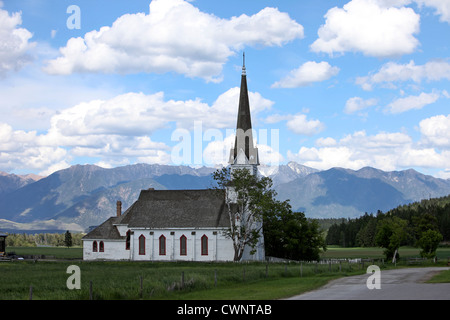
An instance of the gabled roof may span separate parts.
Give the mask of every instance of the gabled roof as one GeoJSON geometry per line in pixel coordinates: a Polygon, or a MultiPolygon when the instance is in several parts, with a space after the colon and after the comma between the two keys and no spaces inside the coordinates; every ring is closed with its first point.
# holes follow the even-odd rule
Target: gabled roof
{"type": "Polygon", "coordinates": [[[120,217],[112,217],[108,219],[103,223],[95,228],[82,238],[85,239],[116,239],[118,240],[126,238],[120,235],[116,227],[114,226],[119,218],[120,217]]]}
{"type": "Polygon", "coordinates": [[[131,206],[119,217],[111,217],[102,224],[87,234],[83,239],[126,239],[118,233],[116,225],[126,225],[130,228],[147,228],[151,229],[170,228],[226,228],[230,226],[229,219],[225,202],[225,195],[223,190],[203,189],[205,190],[142,190],[137,201],[131,206]]]}
{"type": "Polygon", "coordinates": [[[138,199],[121,217],[121,219],[116,223],[127,224],[129,228],[138,228],[142,227],[149,228],[216,228],[229,227],[229,220],[225,203],[225,196],[224,191],[208,189],[202,190],[142,190],[138,199]]]}

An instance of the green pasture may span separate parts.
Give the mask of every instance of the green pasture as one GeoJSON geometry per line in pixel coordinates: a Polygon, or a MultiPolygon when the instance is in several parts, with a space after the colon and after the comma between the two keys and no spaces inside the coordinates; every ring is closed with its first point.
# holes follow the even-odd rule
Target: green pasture
{"type": "Polygon", "coordinates": [[[9,253],[14,253],[18,256],[29,255],[43,255],[47,258],[66,259],[82,259],[83,255],[83,251],[82,247],[69,247],[71,248],[63,247],[7,247],[6,252],[9,253]]]}
{"type": "Polygon", "coordinates": [[[342,276],[364,272],[359,264],[343,265],[340,271],[338,265],[317,264],[279,263],[210,263],[166,262],[114,262],[58,261],[19,261],[0,262],[0,273],[2,277],[0,284],[0,300],[23,300],[29,298],[30,287],[32,286],[33,300],[47,299],[54,300],[86,300],[90,298],[90,289],[92,283],[92,298],[96,300],[157,299],[275,299],[290,296],[322,286],[332,279],[342,276]],[[66,269],[71,265],[76,265],[80,268],[81,280],[81,290],[69,290],[65,284],[69,276],[66,269]]]}
{"type": "MultiPolygon", "coordinates": [[[[321,254],[321,259],[353,259],[355,258],[380,259],[384,258],[383,248],[372,247],[368,248],[360,247],[355,247],[347,248],[336,246],[328,246],[327,251],[321,254]]],[[[420,257],[420,249],[412,247],[400,247],[399,251],[400,259],[405,258],[416,257],[420,257]]],[[[437,249],[436,255],[438,259],[445,259],[450,258],[450,247],[441,247],[437,249]]]]}
{"type": "Polygon", "coordinates": [[[427,281],[429,283],[450,283],[450,270],[446,270],[439,273],[432,277],[433,278],[427,281]]]}

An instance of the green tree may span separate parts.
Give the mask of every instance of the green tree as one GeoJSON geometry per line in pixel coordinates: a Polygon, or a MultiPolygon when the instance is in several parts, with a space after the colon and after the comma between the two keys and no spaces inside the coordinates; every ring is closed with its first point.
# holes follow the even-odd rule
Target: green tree
{"type": "Polygon", "coordinates": [[[284,206],[273,215],[266,217],[264,221],[264,236],[266,247],[266,255],[295,260],[319,260],[321,251],[326,249],[325,240],[320,231],[319,225],[316,220],[308,220],[302,212],[293,212],[289,206],[284,206]]]}
{"type": "Polygon", "coordinates": [[[377,222],[376,222],[375,218],[371,218],[365,226],[360,229],[356,236],[356,244],[363,247],[373,247],[375,244],[375,239],[377,222]]]}
{"type": "Polygon", "coordinates": [[[249,170],[245,169],[236,169],[232,170],[228,167],[213,173],[213,177],[217,184],[217,189],[225,191],[227,205],[230,222],[230,226],[225,233],[226,236],[232,239],[235,254],[234,261],[241,261],[246,245],[251,248],[251,254],[255,253],[255,249],[262,234],[263,218],[268,215],[273,214],[273,209],[278,207],[279,201],[275,199],[276,193],[272,188],[272,180],[267,177],[260,177],[251,174],[249,170]]]}
{"type": "Polygon", "coordinates": [[[384,248],[385,248],[384,254],[385,254],[387,259],[392,259],[393,263],[399,256],[398,253],[398,249],[403,243],[407,237],[407,221],[402,219],[394,216],[382,219],[377,226],[377,233],[375,237],[375,244],[384,248]]]}
{"type": "Polygon", "coordinates": [[[72,237],[71,233],[67,230],[65,234],[64,243],[64,245],[68,248],[72,246],[72,237]]]}
{"type": "Polygon", "coordinates": [[[423,232],[422,232],[421,236],[417,242],[417,245],[422,249],[420,253],[421,256],[427,258],[433,258],[436,254],[436,250],[440,242],[443,238],[442,234],[438,231],[429,229],[423,232]]]}
{"type": "Polygon", "coordinates": [[[417,239],[421,238],[423,232],[430,230],[438,231],[439,230],[438,223],[436,216],[430,213],[430,212],[426,212],[418,216],[412,217],[412,222],[414,226],[414,230],[416,238],[417,239]]]}

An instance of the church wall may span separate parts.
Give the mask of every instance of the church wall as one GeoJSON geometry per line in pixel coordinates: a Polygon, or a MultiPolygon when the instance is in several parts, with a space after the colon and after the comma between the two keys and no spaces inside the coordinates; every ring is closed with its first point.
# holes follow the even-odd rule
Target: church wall
{"type": "Polygon", "coordinates": [[[83,260],[129,260],[130,251],[125,249],[125,241],[122,240],[83,240],[83,260]],[[97,243],[97,252],[93,252],[93,242],[96,241],[97,243]],[[100,251],[100,241],[103,241],[104,249],[103,253],[100,251]]]}
{"type": "Polygon", "coordinates": [[[225,238],[220,230],[218,231],[210,229],[200,230],[202,229],[161,229],[157,230],[134,230],[132,245],[132,260],[169,261],[228,261],[233,260],[234,252],[232,242],[230,239],[225,238]],[[142,235],[145,239],[145,254],[139,254],[139,239],[142,235]],[[202,238],[205,234],[207,238],[207,254],[202,254],[202,238]],[[160,237],[165,236],[165,254],[160,254],[160,237]],[[186,239],[186,252],[182,255],[181,248],[181,244],[180,240],[183,235],[186,239]]]}

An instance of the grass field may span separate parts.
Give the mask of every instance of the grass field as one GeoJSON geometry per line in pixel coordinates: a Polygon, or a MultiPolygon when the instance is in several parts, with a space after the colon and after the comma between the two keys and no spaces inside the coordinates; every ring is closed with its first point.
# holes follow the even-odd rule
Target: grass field
{"type": "Polygon", "coordinates": [[[69,247],[71,248],[63,247],[7,247],[6,253],[10,253],[14,252],[17,256],[30,255],[44,255],[49,258],[53,257],[59,259],[82,259],[83,255],[83,251],[82,247],[69,247]]]}
{"type": "Polygon", "coordinates": [[[445,270],[447,271],[443,271],[434,276],[428,281],[426,282],[431,283],[450,283],[450,270],[445,270]]]}
{"type": "Polygon", "coordinates": [[[105,300],[116,299],[183,299],[274,299],[289,296],[321,286],[331,279],[345,275],[363,272],[358,264],[345,265],[340,272],[337,266],[320,265],[310,264],[291,264],[239,263],[134,262],[105,262],[61,261],[57,262],[37,261],[0,262],[0,273],[2,277],[0,284],[0,299],[28,299],[31,285],[33,289],[33,299],[89,299],[90,282],[92,282],[93,299],[105,300]],[[81,290],[69,290],[65,284],[70,274],[66,273],[67,267],[73,264],[79,266],[81,274],[81,290]],[[181,279],[184,274],[184,287],[181,279]],[[142,279],[142,295],[141,292],[141,277],[142,279]]]}
{"type": "MultiPolygon", "coordinates": [[[[8,247],[6,252],[14,252],[18,255],[43,255],[53,257],[60,259],[82,259],[82,247],[76,247],[67,248],[63,247],[8,247]]],[[[350,248],[344,248],[337,246],[328,246],[327,251],[321,254],[321,259],[329,259],[333,258],[340,259],[350,258],[348,259],[359,258],[381,259],[384,257],[382,248],[373,248],[375,247],[367,248],[358,247],[350,248]]],[[[401,247],[399,251],[400,257],[419,257],[420,249],[411,247],[401,247]]],[[[450,247],[438,248],[437,255],[438,259],[446,259],[450,257],[450,247]]]]}
{"type": "MultiPolygon", "coordinates": [[[[40,247],[36,248],[7,248],[17,254],[54,256],[60,261],[28,260],[22,261],[0,262],[0,273],[2,277],[0,284],[0,300],[24,300],[29,298],[30,286],[32,287],[33,299],[52,300],[84,300],[90,298],[90,284],[92,283],[93,299],[104,300],[149,299],[255,299],[259,300],[270,299],[277,299],[294,295],[317,288],[338,277],[365,273],[365,267],[360,263],[323,264],[291,263],[206,263],[172,262],[89,262],[80,260],[82,253],[81,248],[57,248],[40,247]],[[80,266],[81,278],[81,290],[69,290],[66,285],[69,275],[66,268],[71,265],[80,266]]],[[[383,257],[381,248],[342,248],[332,247],[324,254],[324,258],[366,258],[379,259],[383,257]]],[[[442,265],[446,264],[446,257],[450,255],[450,248],[440,248],[438,254],[442,265]]],[[[412,248],[401,248],[400,256],[417,256],[419,250],[412,248]]],[[[450,276],[449,272],[433,281],[447,282],[450,276]]],[[[392,268],[391,264],[387,262],[381,268],[392,268]]]]}

